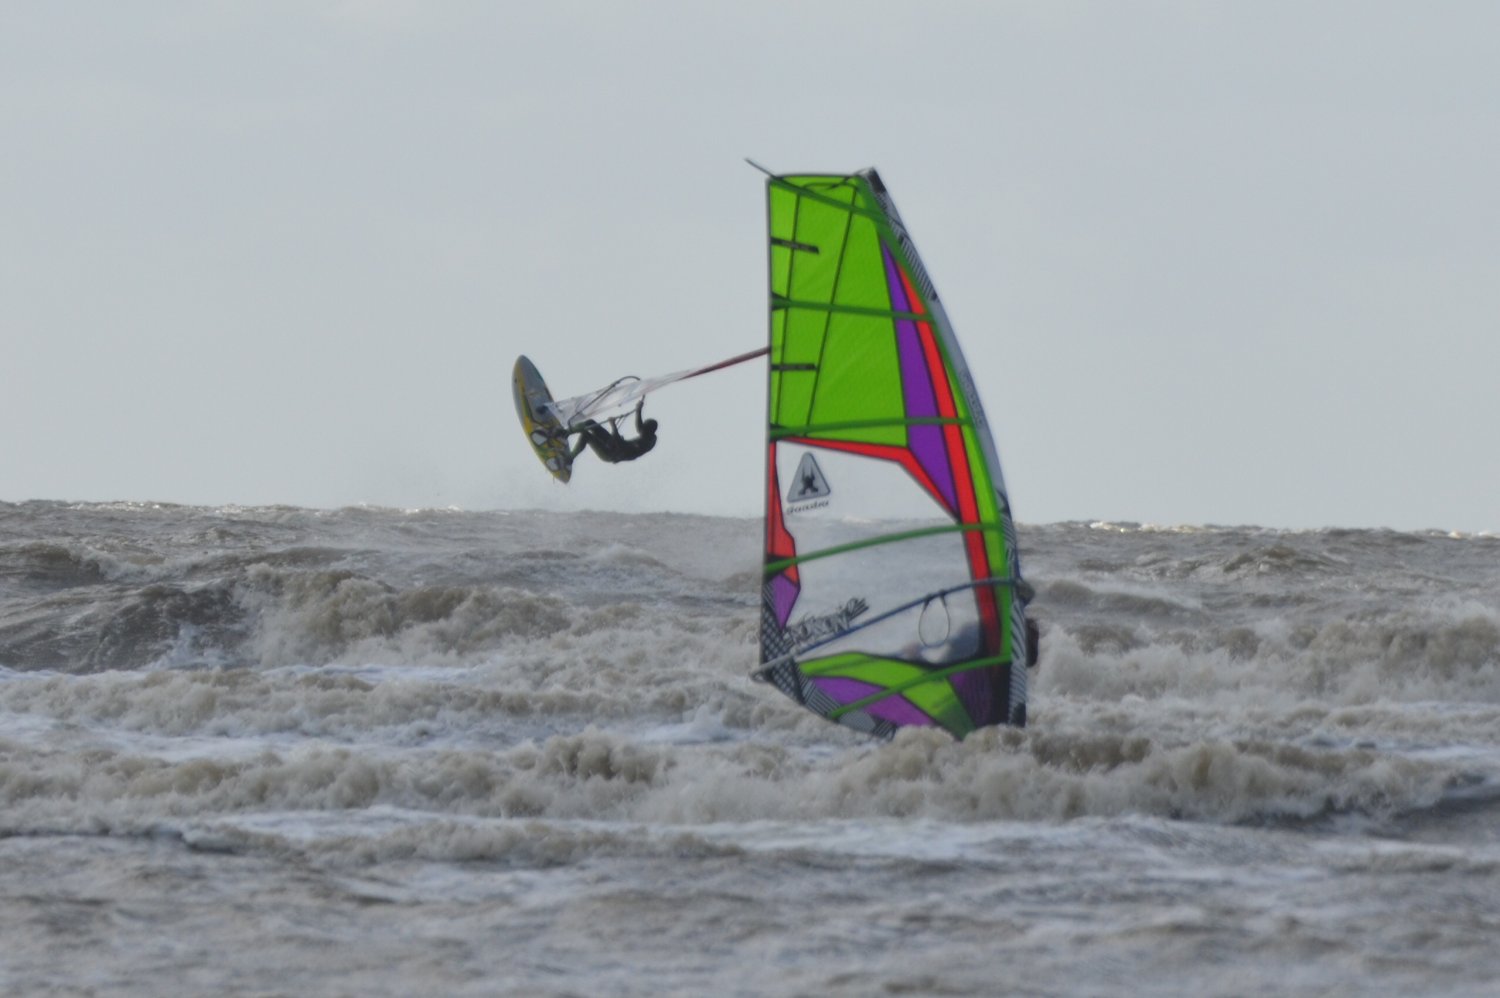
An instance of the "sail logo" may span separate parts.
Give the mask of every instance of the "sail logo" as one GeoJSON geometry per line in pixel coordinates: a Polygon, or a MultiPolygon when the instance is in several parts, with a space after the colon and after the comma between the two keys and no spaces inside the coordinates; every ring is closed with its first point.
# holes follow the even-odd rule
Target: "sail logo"
{"type": "MultiPolygon", "coordinates": [[[[831,488],[812,452],[807,452],[801,458],[786,496],[788,505],[809,503],[815,500],[826,500],[815,504],[817,506],[827,506],[826,498],[831,495],[831,488]]],[[[801,505],[789,511],[795,512],[815,507],[812,505],[801,505]]]]}
{"type": "Polygon", "coordinates": [[[791,642],[795,652],[814,645],[824,644],[849,632],[855,619],[868,610],[868,602],[859,596],[850,599],[839,609],[830,613],[814,616],[805,616],[788,627],[784,633],[791,642]]]}

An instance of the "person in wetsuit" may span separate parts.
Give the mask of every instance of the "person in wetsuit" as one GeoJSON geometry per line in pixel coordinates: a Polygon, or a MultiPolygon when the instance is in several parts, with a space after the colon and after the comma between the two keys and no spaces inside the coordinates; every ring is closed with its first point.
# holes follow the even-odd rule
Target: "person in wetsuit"
{"type": "Polygon", "coordinates": [[[601,460],[611,464],[634,460],[649,451],[655,446],[657,433],[657,421],[653,419],[642,419],[644,399],[636,406],[635,421],[638,436],[633,439],[625,439],[618,430],[618,419],[612,420],[607,428],[593,420],[586,420],[577,431],[581,437],[570,452],[570,458],[576,458],[587,445],[601,460]]]}

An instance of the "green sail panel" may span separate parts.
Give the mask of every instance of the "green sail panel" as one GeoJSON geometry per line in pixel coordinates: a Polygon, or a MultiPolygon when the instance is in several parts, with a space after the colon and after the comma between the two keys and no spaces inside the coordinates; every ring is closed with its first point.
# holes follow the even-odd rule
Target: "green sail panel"
{"type": "Polygon", "coordinates": [[[1026,714],[1026,598],[1002,474],[978,394],[939,298],[885,187],[874,169],[850,175],[787,175],[768,178],[770,315],[765,547],[760,676],[811,710],[843,724],[884,737],[907,725],[939,726],[960,738],[976,728],[996,724],[1024,725],[1026,714]]]}

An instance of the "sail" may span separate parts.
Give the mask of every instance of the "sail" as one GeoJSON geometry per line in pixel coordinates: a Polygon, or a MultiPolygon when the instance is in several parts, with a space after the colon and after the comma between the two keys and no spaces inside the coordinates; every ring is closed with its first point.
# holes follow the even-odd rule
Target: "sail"
{"type": "Polygon", "coordinates": [[[629,413],[637,403],[653,391],[682,379],[691,372],[676,372],[671,374],[650,378],[629,377],[620,379],[601,389],[582,395],[553,401],[545,405],[546,410],[565,428],[574,429],[588,420],[602,421],[629,413]]]}
{"type": "Polygon", "coordinates": [[[936,725],[961,738],[982,725],[1025,724],[1028,589],[1022,581],[1005,487],[983,408],[949,321],[884,185],[873,169],[847,176],[773,176],[769,178],[770,352],[761,666],[756,675],[829,720],[884,737],[907,725],[936,725]]]}
{"type": "Polygon", "coordinates": [[[574,429],[589,419],[600,421],[629,413],[648,394],[673,383],[717,371],[767,354],[767,348],[760,348],[708,365],[648,378],[630,376],[619,379],[604,388],[583,395],[542,403],[542,408],[565,428],[574,429]]]}

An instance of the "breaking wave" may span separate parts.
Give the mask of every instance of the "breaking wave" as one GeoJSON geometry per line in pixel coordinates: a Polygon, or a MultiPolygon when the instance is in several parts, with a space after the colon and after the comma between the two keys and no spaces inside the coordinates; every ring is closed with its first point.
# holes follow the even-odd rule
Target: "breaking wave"
{"type": "Polygon", "coordinates": [[[1456,807],[1490,808],[1500,760],[1489,748],[1500,717],[1500,617],[1495,539],[1340,531],[1287,534],[1250,529],[1156,530],[1060,525],[1025,530],[1044,641],[1029,730],[984,730],[958,744],[935,732],[906,731],[889,744],[871,744],[747,680],[757,652],[759,525],[751,521],[655,516],[505,514],[24,504],[0,515],[0,813],[0,834],[170,834],[203,849],[288,851],[342,862],[382,856],[517,857],[552,863],[588,850],[731,849],[715,829],[773,823],[935,822],[947,828],[981,823],[1158,820],[1226,825],[1355,821],[1393,827],[1456,807]]]}

